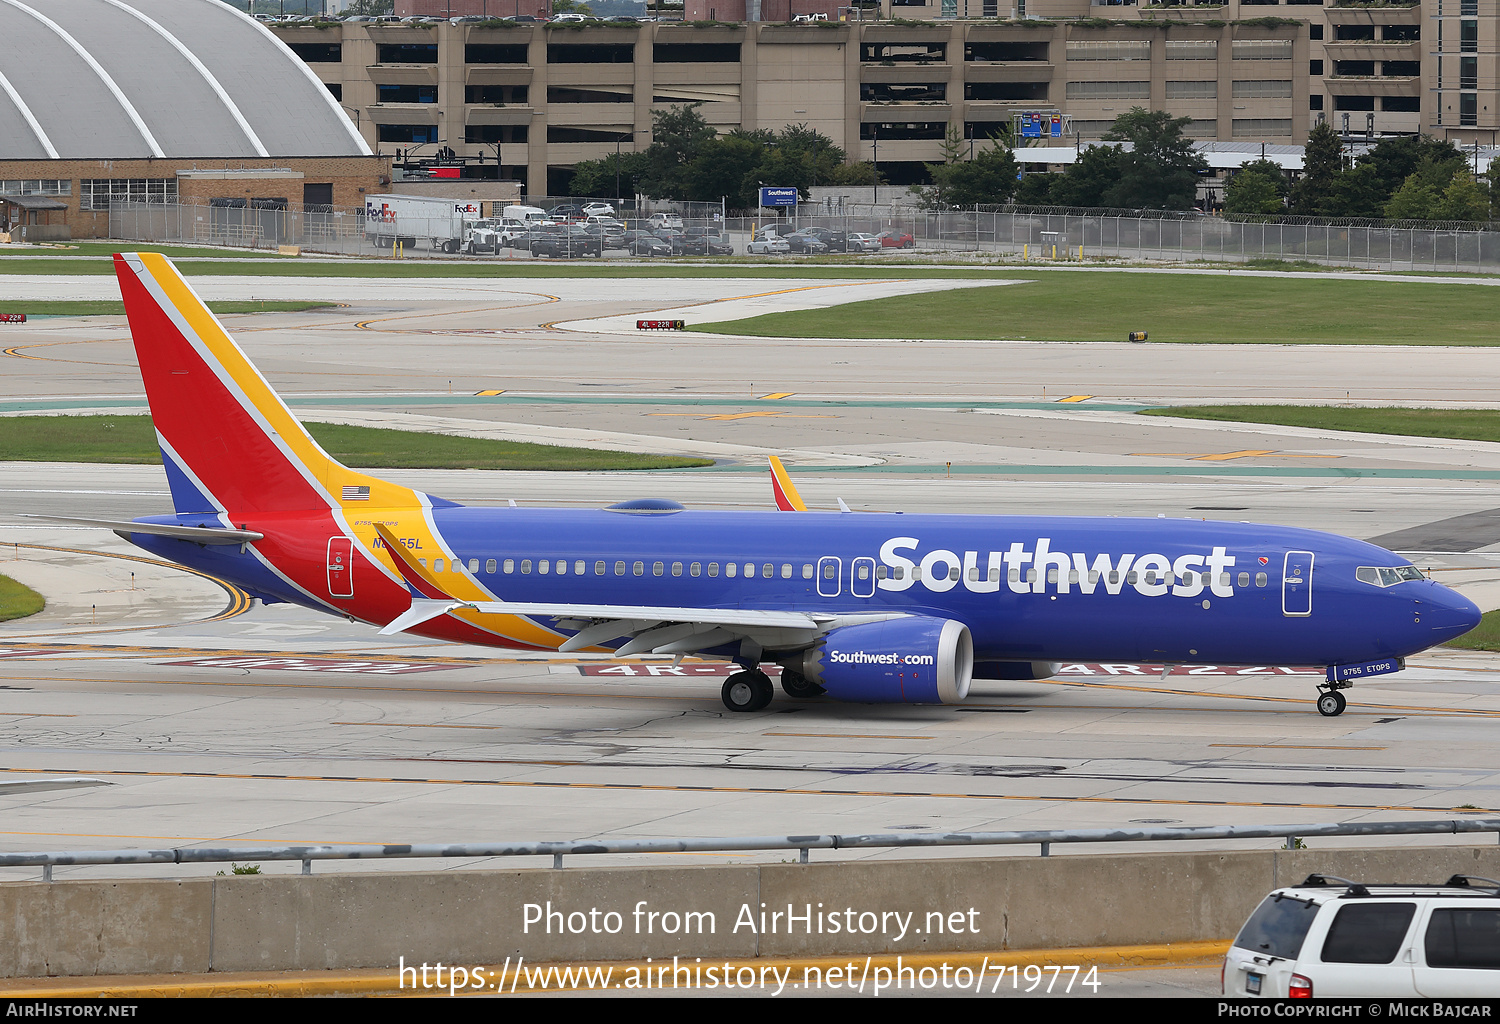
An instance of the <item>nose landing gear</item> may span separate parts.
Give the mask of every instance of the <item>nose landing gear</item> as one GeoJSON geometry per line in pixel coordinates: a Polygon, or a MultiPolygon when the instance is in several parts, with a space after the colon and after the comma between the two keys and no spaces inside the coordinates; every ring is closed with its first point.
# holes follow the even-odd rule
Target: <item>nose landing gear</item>
{"type": "Polygon", "coordinates": [[[1343,686],[1327,685],[1319,688],[1323,691],[1317,701],[1317,708],[1320,714],[1326,717],[1335,717],[1343,713],[1347,705],[1345,697],[1338,690],[1348,687],[1346,682],[1343,686]]]}

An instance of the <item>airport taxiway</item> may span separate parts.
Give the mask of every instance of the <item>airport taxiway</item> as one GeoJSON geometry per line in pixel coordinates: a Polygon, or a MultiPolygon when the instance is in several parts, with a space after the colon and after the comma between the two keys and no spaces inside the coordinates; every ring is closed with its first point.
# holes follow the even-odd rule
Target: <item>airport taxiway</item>
{"type": "MultiPolygon", "coordinates": [[[[1327,720],[1312,710],[1315,677],[1288,673],[1079,666],[1054,681],[979,684],[962,708],[848,706],[778,699],[764,714],[730,715],[719,702],[720,669],[691,662],[549,657],[431,643],[280,606],[250,607],[214,582],[147,561],[112,534],[25,521],[12,513],[131,517],[169,508],[159,467],[0,465],[0,568],[49,596],[47,612],[0,627],[0,847],[9,850],[217,843],[364,843],[1077,827],[1153,822],[1203,824],[1425,819],[1500,809],[1500,658],[1436,651],[1352,691],[1349,712],[1327,720]],[[97,780],[79,789],[39,789],[28,782],[97,780]]],[[[811,505],[871,509],[1162,515],[1278,522],[1373,538],[1388,537],[1489,608],[1500,601],[1500,445],[1136,417],[1138,407],[1166,401],[1303,400],[1500,405],[1500,351],[1488,349],[1130,345],[754,339],[635,333],[603,320],[713,304],[699,319],[725,319],[725,309],[874,296],[815,282],[693,281],[354,282],[321,279],[300,285],[348,306],[324,312],[223,318],[301,416],[712,456],[713,469],[657,474],[506,474],[409,470],[382,474],[465,503],[598,505],[637,496],[673,497],[695,507],[771,507],[763,455],[786,454],[811,505]]],[[[123,318],[47,318],[0,335],[0,413],[139,410],[144,407],[123,318]]],[[[285,282],[233,279],[254,294],[286,298],[285,282]]]]}

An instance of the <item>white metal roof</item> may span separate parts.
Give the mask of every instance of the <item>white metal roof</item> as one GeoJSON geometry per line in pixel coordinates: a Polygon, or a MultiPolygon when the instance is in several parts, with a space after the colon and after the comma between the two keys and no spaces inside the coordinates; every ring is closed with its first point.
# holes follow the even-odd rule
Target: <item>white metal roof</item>
{"type": "Polygon", "coordinates": [[[370,155],[370,151],[329,92],[294,54],[262,25],[219,0],[0,0],[0,37],[6,44],[0,63],[0,159],[196,157],[337,156],[370,155]]]}

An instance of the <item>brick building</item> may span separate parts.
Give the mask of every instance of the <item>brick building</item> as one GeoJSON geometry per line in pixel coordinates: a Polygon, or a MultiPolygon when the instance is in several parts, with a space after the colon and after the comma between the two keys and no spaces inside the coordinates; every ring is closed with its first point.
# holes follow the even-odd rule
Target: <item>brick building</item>
{"type": "MultiPolygon", "coordinates": [[[[0,225],[0,230],[23,229],[27,240],[107,235],[112,202],[157,203],[197,200],[227,208],[296,208],[336,205],[363,206],[363,193],[388,191],[391,163],[368,146],[329,90],[260,23],[216,0],[30,0],[25,4],[0,4],[0,38],[6,39],[6,57],[0,73],[0,196],[42,196],[66,206],[39,222],[0,225]]],[[[23,207],[9,203],[12,219],[23,207]]]]}

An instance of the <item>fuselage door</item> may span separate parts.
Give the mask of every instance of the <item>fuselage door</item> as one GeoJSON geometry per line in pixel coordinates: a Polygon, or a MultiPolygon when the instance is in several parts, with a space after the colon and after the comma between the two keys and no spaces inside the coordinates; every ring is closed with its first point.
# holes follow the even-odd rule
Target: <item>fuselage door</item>
{"type": "Polygon", "coordinates": [[[850,590],[852,596],[860,598],[868,598],[873,596],[876,584],[875,580],[876,570],[874,558],[864,557],[852,559],[851,567],[850,590]]]}
{"type": "Polygon", "coordinates": [[[818,594],[822,597],[831,598],[838,597],[841,591],[842,560],[834,556],[826,556],[819,559],[817,568],[818,594]]]}
{"type": "Polygon", "coordinates": [[[1310,616],[1312,605],[1312,578],[1314,553],[1306,551],[1290,551],[1285,555],[1283,582],[1283,615],[1288,616],[1310,616]]]}
{"type": "Polygon", "coordinates": [[[347,537],[333,537],[328,541],[327,566],[328,588],[331,597],[340,598],[349,598],[353,596],[352,572],[353,557],[352,553],[353,541],[347,537]]]}

